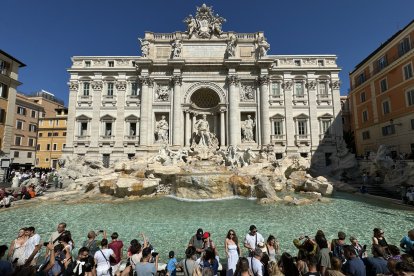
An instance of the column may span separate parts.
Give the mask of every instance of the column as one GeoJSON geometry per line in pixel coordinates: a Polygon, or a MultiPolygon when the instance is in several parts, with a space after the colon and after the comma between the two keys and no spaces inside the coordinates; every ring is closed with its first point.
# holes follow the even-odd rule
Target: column
{"type": "Polygon", "coordinates": [[[185,110],[185,146],[190,146],[191,132],[191,126],[190,113],[188,109],[186,112],[185,110]]]}
{"type": "Polygon", "coordinates": [[[95,75],[95,81],[91,85],[93,90],[92,95],[92,108],[93,112],[92,115],[92,119],[88,127],[88,134],[90,137],[90,148],[98,147],[100,138],[103,134],[102,129],[100,118],[100,111],[102,104],[102,96],[103,82],[101,81],[102,77],[101,75],[95,75]]]}
{"type": "MultiPolygon", "coordinates": [[[[118,81],[115,83],[117,99],[117,105],[116,103],[117,110],[117,114],[114,128],[115,142],[115,147],[123,147],[123,142],[125,138],[126,131],[125,130],[125,102],[126,94],[125,96],[126,90],[126,77],[124,74],[120,74],[118,81]]],[[[128,136],[129,134],[129,127],[130,123],[127,124],[128,130],[128,136]]]]}
{"type": "Polygon", "coordinates": [[[174,75],[176,76],[173,76],[172,80],[174,84],[173,99],[173,115],[172,113],[173,119],[173,126],[172,130],[173,144],[175,146],[181,146],[182,144],[182,132],[183,134],[182,125],[183,125],[181,121],[182,116],[181,103],[181,91],[182,77],[178,75],[174,75]]]}
{"type": "Polygon", "coordinates": [[[220,110],[220,145],[221,147],[225,145],[225,114],[224,115],[225,110],[220,110]]]}
{"type": "Polygon", "coordinates": [[[241,140],[240,135],[240,122],[239,99],[239,94],[236,88],[236,84],[240,81],[236,75],[228,75],[227,79],[229,87],[229,98],[228,96],[229,102],[229,143],[227,144],[235,146],[239,144],[241,140]]]}
{"type": "Polygon", "coordinates": [[[148,146],[149,144],[148,136],[149,124],[150,118],[149,117],[150,109],[152,109],[150,105],[151,96],[149,93],[149,86],[152,85],[152,79],[148,76],[142,76],[140,80],[142,85],[141,103],[140,120],[140,127],[139,131],[140,135],[140,145],[144,146],[148,146]]]}
{"type": "Polygon", "coordinates": [[[261,143],[262,145],[266,145],[270,144],[270,135],[271,128],[270,130],[269,108],[269,76],[267,75],[263,75],[258,78],[260,89],[260,105],[261,137],[261,143]]]}

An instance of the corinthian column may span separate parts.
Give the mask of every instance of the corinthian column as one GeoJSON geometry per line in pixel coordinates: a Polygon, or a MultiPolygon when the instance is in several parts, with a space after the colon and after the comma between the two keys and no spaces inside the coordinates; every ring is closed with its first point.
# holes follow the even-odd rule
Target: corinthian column
{"type": "Polygon", "coordinates": [[[234,75],[229,75],[227,78],[229,89],[228,93],[229,93],[229,122],[229,145],[235,146],[239,144],[241,140],[240,135],[241,131],[240,126],[240,122],[239,99],[239,91],[237,91],[236,86],[239,82],[238,76],[234,75]]]}
{"type": "Polygon", "coordinates": [[[181,91],[182,77],[178,75],[174,76],[173,76],[172,80],[174,84],[173,99],[173,126],[172,131],[173,145],[177,145],[181,146],[183,142],[182,134],[183,134],[182,114],[181,105],[181,91]]]}
{"type": "Polygon", "coordinates": [[[270,137],[271,129],[269,117],[269,76],[267,75],[263,75],[258,78],[258,80],[260,88],[260,105],[261,137],[261,143],[262,145],[266,145],[270,144],[270,137]]]}
{"type": "Polygon", "coordinates": [[[149,137],[148,131],[150,128],[150,120],[149,116],[152,105],[151,100],[151,96],[149,93],[149,86],[152,86],[153,82],[153,80],[148,76],[142,76],[140,79],[142,86],[141,102],[140,121],[140,145],[146,146],[150,145],[149,144],[148,136],[149,137]]]}
{"type": "Polygon", "coordinates": [[[225,110],[220,110],[220,145],[222,148],[225,144],[225,113],[224,115],[225,110]]]}

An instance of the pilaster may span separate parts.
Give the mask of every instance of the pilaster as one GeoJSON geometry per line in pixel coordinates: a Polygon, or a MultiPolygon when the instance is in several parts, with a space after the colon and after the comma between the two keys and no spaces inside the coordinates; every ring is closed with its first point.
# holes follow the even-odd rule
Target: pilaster
{"type": "MultiPolygon", "coordinates": [[[[123,104],[118,104],[116,105],[117,109],[117,114],[115,124],[115,147],[122,148],[123,146],[123,142],[125,134],[125,105],[123,104]]],[[[124,74],[120,74],[118,79],[115,85],[117,98],[117,102],[120,103],[124,103],[126,95],[125,96],[126,90],[126,75],[124,74]]]]}
{"type": "Polygon", "coordinates": [[[261,138],[261,143],[262,145],[266,145],[270,144],[270,135],[271,129],[269,115],[269,75],[265,74],[267,75],[261,75],[258,79],[258,83],[260,87],[260,102],[261,106],[260,108],[261,138]]]}
{"type": "Polygon", "coordinates": [[[227,79],[229,90],[228,89],[229,97],[229,145],[235,146],[240,144],[241,140],[240,133],[241,133],[240,126],[240,112],[239,107],[240,97],[238,89],[236,87],[239,83],[239,78],[235,75],[228,75],[227,79]]]}
{"type": "Polygon", "coordinates": [[[73,143],[76,133],[76,112],[77,100],[77,96],[79,89],[79,84],[77,80],[77,78],[72,78],[68,84],[69,86],[69,93],[68,110],[67,127],[66,146],[64,150],[69,154],[73,154],[73,143]]]}
{"type": "Polygon", "coordinates": [[[174,85],[173,100],[173,115],[172,113],[173,121],[173,126],[172,130],[173,138],[173,145],[176,146],[182,146],[183,140],[182,133],[183,135],[182,125],[183,127],[182,121],[181,96],[181,92],[182,78],[180,75],[176,75],[172,77],[172,80],[174,85]]]}
{"type": "Polygon", "coordinates": [[[144,146],[148,146],[150,142],[148,138],[149,137],[150,123],[151,117],[150,119],[149,115],[152,110],[151,96],[149,91],[149,87],[153,85],[153,79],[148,76],[145,75],[140,77],[141,84],[142,86],[141,103],[141,107],[140,130],[139,128],[140,134],[140,145],[144,146]]]}
{"type": "Polygon", "coordinates": [[[93,91],[92,96],[92,107],[93,113],[90,127],[89,132],[91,141],[90,142],[90,148],[97,148],[98,146],[100,135],[103,135],[102,131],[102,127],[100,121],[100,117],[101,113],[100,112],[102,104],[102,91],[103,87],[102,76],[101,74],[96,74],[91,86],[93,91]]]}

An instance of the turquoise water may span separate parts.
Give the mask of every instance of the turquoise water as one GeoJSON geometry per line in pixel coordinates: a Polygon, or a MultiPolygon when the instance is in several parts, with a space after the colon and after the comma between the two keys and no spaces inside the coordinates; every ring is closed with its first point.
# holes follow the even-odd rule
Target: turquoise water
{"type": "Polygon", "coordinates": [[[345,194],[337,194],[331,203],[317,203],[307,206],[287,206],[283,205],[261,206],[250,200],[238,199],[208,202],[184,202],[169,198],[134,201],[122,203],[97,203],[71,204],[41,203],[35,206],[4,210],[0,212],[0,244],[9,244],[21,226],[35,226],[42,239],[46,240],[59,222],[66,222],[73,235],[76,245],[76,252],[90,230],[107,230],[109,236],[111,232],[117,231],[126,245],[142,231],[146,234],[164,262],[170,250],[174,250],[178,258],[183,257],[186,246],[190,238],[199,227],[211,233],[213,240],[219,248],[220,257],[224,258],[224,241],[226,233],[231,228],[235,230],[241,243],[251,224],[255,224],[260,232],[266,239],[269,234],[275,235],[280,242],[282,250],[295,254],[296,252],[291,240],[301,235],[314,235],[318,229],[322,229],[330,240],[341,230],[349,236],[356,236],[362,244],[370,244],[373,227],[384,228],[386,238],[390,244],[398,244],[400,239],[413,227],[414,214],[412,210],[397,209],[379,201],[361,196],[345,194]]]}

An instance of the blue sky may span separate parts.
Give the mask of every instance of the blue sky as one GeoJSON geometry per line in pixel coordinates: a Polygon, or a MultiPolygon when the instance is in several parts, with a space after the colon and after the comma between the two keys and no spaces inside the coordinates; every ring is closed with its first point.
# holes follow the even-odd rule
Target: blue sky
{"type": "Polygon", "coordinates": [[[160,0],[145,1],[135,0],[2,0],[0,5],[2,12],[0,18],[1,33],[0,48],[25,63],[27,67],[21,69],[19,79],[24,84],[19,87],[19,92],[30,93],[42,89],[52,92],[67,103],[68,93],[67,83],[69,76],[66,70],[71,64],[71,57],[77,55],[92,55],[127,56],[140,55],[137,38],[142,37],[145,31],[162,32],[184,31],[186,27],[182,21],[189,14],[195,14],[195,8],[205,2],[228,21],[223,25],[223,31],[249,32],[264,31],[271,46],[270,54],[336,54],[341,68],[341,94],[346,95],[349,88],[348,73],[363,59],[399,30],[413,20],[414,0],[346,0],[312,0],[270,1],[224,0],[220,1],[160,0]]]}

